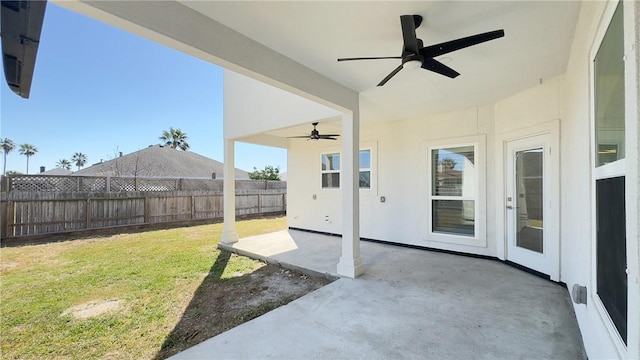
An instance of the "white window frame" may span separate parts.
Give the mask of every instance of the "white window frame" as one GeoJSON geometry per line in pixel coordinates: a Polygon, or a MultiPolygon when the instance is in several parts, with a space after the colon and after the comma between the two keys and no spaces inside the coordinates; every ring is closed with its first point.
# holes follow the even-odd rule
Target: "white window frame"
{"type": "MultiPolygon", "coordinates": [[[[322,149],[318,156],[319,162],[318,166],[320,170],[319,183],[319,187],[321,191],[326,191],[330,192],[340,190],[341,187],[326,188],[322,186],[322,174],[333,172],[333,173],[338,172],[342,174],[343,169],[342,162],[342,153],[339,147],[328,147],[322,149]],[[322,171],[322,155],[339,154],[341,158],[341,165],[339,171],[322,171]]],[[[359,188],[361,195],[366,196],[372,196],[377,195],[377,142],[365,142],[360,145],[358,153],[358,159],[361,151],[369,151],[370,155],[370,168],[359,168],[358,175],[362,170],[370,172],[370,188],[359,188]]],[[[344,176],[340,175],[341,180],[344,176]]],[[[342,187],[342,179],[340,183],[342,187]]]]}
{"type": "MultiPolygon", "coordinates": [[[[598,166],[596,136],[595,89],[595,70],[594,65],[596,56],[611,22],[619,2],[614,0],[607,3],[592,46],[589,57],[590,109],[590,137],[591,183],[591,281],[589,295],[598,315],[621,358],[626,358],[628,353],[627,348],[614,323],[597,293],[597,231],[596,226],[597,222],[596,215],[596,187],[595,185],[597,180],[622,176],[626,176],[626,153],[624,158],[604,165],[598,166]]],[[[629,325],[629,318],[627,318],[627,325],[629,325]]]]}
{"type": "Polygon", "coordinates": [[[431,241],[470,246],[479,247],[487,247],[486,230],[486,140],[485,135],[477,135],[473,136],[429,141],[426,147],[427,167],[427,219],[426,240],[431,241]],[[477,179],[474,187],[475,193],[475,197],[460,197],[432,196],[433,180],[432,150],[462,147],[468,147],[473,145],[474,151],[474,157],[477,174],[477,179]],[[466,235],[433,231],[433,213],[432,206],[433,200],[474,200],[474,235],[470,236],[466,235]]]}
{"type": "Polygon", "coordinates": [[[360,157],[360,153],[364,151],[368,151],[369,153],[369,167],[364,167],[360,166],[358,175],[359,174],[364,171],[368,171],[370,175],[369,178],[369,187],[358,187],[362,190],[367,190],[371,189],[372,185],[372,178],[373,174],[372,169],[372,162],[373,162],[372,158],[373,152],[371,149],[367,148],[361,148],[358,153],[358,157],[360,157]]]}
{"type": "Polygon", "coordinates": [[[342,157],[340,152],[323,152],[320,156],[320,173],[321,171],[320,180],[320,185],[322,189],[327,190],[340,189],[340,186],[324,187],[322,184],[322,179],[325,174],[340,174],[342,167],[342,157]],[[336,155],[340,158],[339,163],[339,167],[337,170],[333,170],[329,169],[330,170],[324,170],[322,167],[322,161],[323,157],[329,155],[336,155]]]}

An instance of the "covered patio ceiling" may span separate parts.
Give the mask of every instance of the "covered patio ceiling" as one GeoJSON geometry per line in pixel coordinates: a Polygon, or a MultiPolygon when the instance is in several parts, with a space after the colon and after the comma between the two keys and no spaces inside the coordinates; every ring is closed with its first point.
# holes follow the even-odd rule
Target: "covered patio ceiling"
{"type": "MultiPolygon", "coordinates": [[[[347,1],[180,1],[186,6],[266,46],[348,88],[360,93],[362,122],[397,120],[416,115],[442,112],[490,103],[536,85],[565,71],[580,5],[577,1],[386,1],[382,2],[347,1]],[[399,56],[402,48],[402,35],[399,16],[405,14],[419,14],[425,19],[416,32],[426,46],[496,29],[504,29],[506,37],[441,56],[439,60],[462,74],[453,80],[422,69],[404,69],[383,87],[376,87],[377,83],[399,64],[399,60],[385,60],[346,62],[336,62],[338,57],[379,56],[399,56]]],[[[293,129],[285,135],[297,134],[305,127],[293,129]]]]}

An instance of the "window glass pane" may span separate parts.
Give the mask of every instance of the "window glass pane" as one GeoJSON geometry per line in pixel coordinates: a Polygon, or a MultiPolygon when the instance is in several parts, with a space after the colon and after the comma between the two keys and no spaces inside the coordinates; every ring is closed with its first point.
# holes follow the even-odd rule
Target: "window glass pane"
{"type": "Polygon", "coordinates": [[[516,152],[515,169],[516,167],[516,193],[515,200],[517,215],[516,222],[517,226],[516,241],[516,246],[540,253],[543,253],[544,248],[543,237],[543,197],[544,153],[542,148],[530,149],[516,152]]]}
{"type": "Polygon", "coordinates": [[[359,166],[362,170],[363,168],[367,169],[371,168],[370,163],[370,150],[361,150],[359,154],[359,166]]]}
{"type": "Polygon", "coordinates": [[[336,153],[334,154],[323,154],[322,157],[322,169],[323,171],[332,170],[340,170],[340,154],[336,153]]]}
{"type": "Polygon", "coordinates": [[[628,277],[626,273],[627,264],[626,237],[625,188],[625,177],[616,177],[596,181],[596,229],[597,293],[626,345],[627,341],[627,307],[628,277]]]}
{"type": "Polygon", "coordinates": [[[623,57],[624,53],[623,36],[623,9],[621,1],[618,5],[611,22],[604,37],[594,61],[595,102],[595,109],[596,156],[596,167],[601,166],[614,161],[625,158],[624,150],[625,146],[625,121],[624,110],[625,106],[624,95],[624,64],[623,57]]]}
{"type": "Polygon", "coordinates": [[[322,176],[322,187],[325,188],[339,188],[340,184],[340,174],[338,173],[323,173],[322,176]]]}
{"type": "Polygon", "coordinates": [[[472,197],[476,195],[475,190],[477,178],[477,173],[475,165],[474,146],[466,146],[464,147],[436,149],[432,150],[432,195],[441,196],[465,196],[472,197]]]}
{"type": "Polygon", "coordinates": [[[432,200],[432,232],[443,232],[463,235],[474,236],[475,210],[475,205],[473,200],[466,201],[458,200],[432,200]]]}
{"type": "Polygon", "coordinates": [[[359,176],[359,187],[362,188],[370,188],[370,171],[360,171],[359,176]]]}

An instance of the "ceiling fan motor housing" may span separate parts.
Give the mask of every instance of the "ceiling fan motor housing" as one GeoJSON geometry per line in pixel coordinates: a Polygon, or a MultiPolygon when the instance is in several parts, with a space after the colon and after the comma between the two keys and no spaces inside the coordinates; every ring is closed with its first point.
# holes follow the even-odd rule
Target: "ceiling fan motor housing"
{"type": "Polygon", "coordinates": [[[403,38],[403,45],[401,57],[375,57],[341,58],[337,61],[369,60],[386,59],[401,59],[401,64],[385,77],[377,86],[383,86],[402,69],[406,66],[408,68],[420,68],[434,72],[453,79],[461,74],[438,61],[434,59],[435,57],[488,41],[496,39],[504,36],[504,30],[496,30],[424,47],[423,41],[417,38],[416,29],[421,25],[423,18],[419,15],[401,15],[400,19],[403,38]]]}

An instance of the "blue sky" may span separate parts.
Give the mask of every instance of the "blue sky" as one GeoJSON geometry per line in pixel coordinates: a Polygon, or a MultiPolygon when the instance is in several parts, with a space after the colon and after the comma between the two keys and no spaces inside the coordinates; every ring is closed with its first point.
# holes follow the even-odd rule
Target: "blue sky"
{"type": "MultiPolygon", "coordinates": [[[[2,71],[0,137],[13,139],[17,146],[7,157],[7,170],[26,171],[26,158],[18,153],[19,144],[29,143],[38,147],[38,153],[29,160],[29,173],[38,173],[40,165],[52,170],[60,159],[70,159],[75,152],[88,154],[88,165],[113,158],[117,152],[129,153],[160,142],[158,138],[170,125],[187,133],[191,151],[221,161],[223,160],[223,97],[222,68],[78,14],[48,3],[40,43],[30,98],[25,100],[14,94],[8,87],[2,71]]],[[[286,150],[236,143],[236,167],[246,170],[261,169],[266,165],[280,166],[281,171],[286,171],[286,150]]]]}

